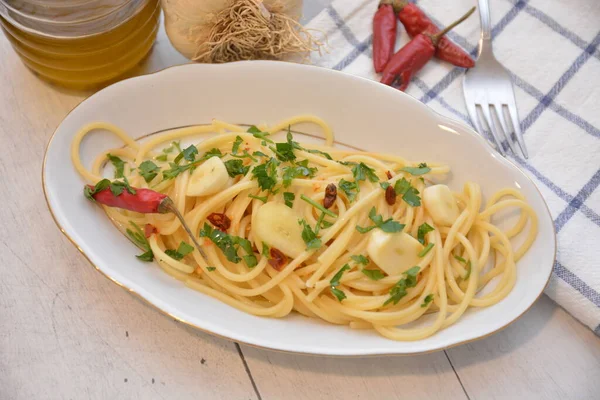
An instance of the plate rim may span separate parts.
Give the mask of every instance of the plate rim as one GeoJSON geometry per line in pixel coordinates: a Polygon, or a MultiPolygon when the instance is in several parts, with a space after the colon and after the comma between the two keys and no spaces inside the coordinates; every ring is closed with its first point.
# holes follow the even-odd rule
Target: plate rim
{"type": "MultiPolygon", "coordinates": [[[[199,326],[160,307],[140,293],[117,280],[96,265],[59,222],[51,206],[47,190],[46,173],[46,167],[49,149],[58,131],[66,119],[83,104],[110,87],[124,84],[132,80],[152,79],[168,70],[180,68],[221,68],[227,66],[237,66],[247,64],[286,64],[286,67],[296,67],[319,70],[334,74],[342,74],[348,79],[356,79],[366,81],[371,83],[377,83],[370,79],[320,66],[273,61],[255,60],[257,61],[241,61],[224,64],[185,64],[169,66],[154,72],[133,77],[117,82],[92,94],[73,107],[56,126],[45,147],[41,170],[42,186],[45,202],[55,224],[62,233],[96,271],[113,283],[126,290],[160,313],[206,334],[221,338],[231,342],[243,344],[254,348],[282,353],[340,358],[359,358],[422,355],[442,351],[489,337],[503,330],[521,318],[540,298],[549,284],[553,269],[557,256],[557,241],[556,230],[548,204],[535,182],[513,161],[500,155],[486,140],[469,126],[461,121],[443,115],[408,94],[398,91],[398,95],[405,96],[405,100],[417,103],[419,107],[425,109],[438,121],[451,125],[457,126],[484,145],[496,157],[507,163],[532,185],[539,195],[543,205],[544,217],[549,219],[552,230],[553,260],[545,283],[533,301],[513,319],[491,332],[457,342],[427,350],[406,352],[385,352],[358,354],[354,353],[338,353],[315,352],[271,347],[249,342],[243,339],[226,336],[199,326]]],[[[144,134],[134,140],[153,135],[165,129],[158,131],[144,134]]],[[[385,87],[396,92],[396,89],[385,87]]]]}

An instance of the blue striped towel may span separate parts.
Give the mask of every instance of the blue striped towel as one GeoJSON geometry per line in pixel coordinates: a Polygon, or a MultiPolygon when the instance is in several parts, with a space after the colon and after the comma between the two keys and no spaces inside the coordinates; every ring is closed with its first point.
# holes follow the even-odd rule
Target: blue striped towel
{"type": "MultiPolygon", "coordinates": [[[[530,154],[530,160],[514,159],[534,180],[548,203],[555,223],[559,246],[558,257],[546,294],[600,336],[600,48],[600,1],[584,0],[490,0],[495,54],[513,76],[524,137],[530,154]]],[[[330,52],[321,57],[314,56],[312,63],[377,80],[371,57],[372,19],[379,0],[336,0],[306,25],[327,32],[330,52]]],[[[471,124],[465,109],[461,83],[464,70],[443,62],[432,61],[422,70],[408,88],[407,92],[440,113],[471,124]]],[[[422,0],[417,3],[439,26],[449,24],[475,4],[474,0],[422,0]]],[[[475,55],[479,36],[479,18],[473,16],[449,34],[450,38],[475,55]]],[[[398,48],[408,42],[408,36],[400,23],[398,48]]]]}

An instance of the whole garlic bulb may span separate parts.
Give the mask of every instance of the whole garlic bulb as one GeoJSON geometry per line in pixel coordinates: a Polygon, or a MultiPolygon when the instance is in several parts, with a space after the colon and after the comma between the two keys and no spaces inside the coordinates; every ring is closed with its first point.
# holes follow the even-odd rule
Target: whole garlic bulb
{"type": "MultiPolygon", "coordinates": [[[[207,43],[215,43],[215,27],[224,17],[228,17],[229,10],[237,6],[248,5],[258,7],[266,21],[272,16],[281,16],[290,22],[285,26],[293,26],[293,30],[299,27],[303,34],[307,34],[297,22],[301,15],[303,0],[162,0],[162,7],[164,11],[166,32],[172,44],[181,54],[190,59],[197,59],[200,53],[206,52],[207,43]]],[[[310,36],[305,42],[312,48],[316,44],[310,36]]],[[[199,61],[212,62],[224,62],[204,57],[199,61]]],[[[294,39],[300,35],[293,35],[294,39]]],[[[246,54],[245,58],[239,59],[248,59],[246,54]]],[[[269,26],[267,21],[265,26],[269,26]]]]}

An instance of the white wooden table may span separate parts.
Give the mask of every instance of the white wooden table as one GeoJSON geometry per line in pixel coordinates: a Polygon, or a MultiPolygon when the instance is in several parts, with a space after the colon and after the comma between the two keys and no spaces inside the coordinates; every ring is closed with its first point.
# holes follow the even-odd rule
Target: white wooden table
{"type": "MultiPolygon", "coordinates": [[[[46,143],[55,128],[69,111],[91,93],[65,91],[42,82],[23,66],[5,38],[0,35],[0,220],[3,226],[0,230],[0,399],[321,399],[600,399],[600,340],[544,295],[522,318],[506,329],[488,338],[442,352],[411,357],[359,358],[345,359],[303,356],[260,350],[213,337],[183,325],[153,309],[97,273],[57,229],[46,207],[41,187],[41,164],[46,143]]],[[[167,66],[186,62],[170,45],[162,31],[151,55],[139,69],[140,73],[159,70],[167,66]]],[[[317,13],[329,0],[307,0],[305,16],[309,17],[317,13]]]]}

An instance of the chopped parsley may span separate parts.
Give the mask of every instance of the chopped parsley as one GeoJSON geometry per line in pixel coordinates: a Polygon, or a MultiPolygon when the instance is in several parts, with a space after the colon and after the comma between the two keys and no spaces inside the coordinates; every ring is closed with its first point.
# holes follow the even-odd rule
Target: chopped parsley
{"type": "Polygon", "coordinates": [[[433,300],[434,299],[434,295],[432,294],[430,294],[426,296],[421,306],[423,308],[427,307],[433,300]]]}
{"type": "Polygon", "coordinates": [[[208,268],[207,266],[207,271],[212,272],[216,270],[216,267],[213,267],[209,266],[208,268]]]}
{"type": "Polygon", "coordinates": [[[338,187],[343,191],[350,202],[354,201],[359,190],[359,187],[357,182],[352,182],[341,179],[339,182],[338,187]]]}
{"type": "Polygon", "coordinates": [[[243,143],[243,139],[238,135],[239,136],[236,136],[234,143],[233,141],[232,152],[233,154],[237,154],[239,150],[240,145],[243,143]]]}
{"type": "Polygon", "coordinates": [[[177,250],[167,249],[165,252],[168,256],[178,261],[182,259],[187,255],[193,252],[194,251],[194,247],[183,241],[182,241],[179,246],[177,250]]]}
{"type": "Polygon", "coordinates": [[[112,164],[113,165],[115,170],[114,174],[114,178],[122,178],[124,175],[124,170],[125,162],[120,158],[109,153],[106,156],[112,164]]]}
{"type": "Polygon", "coordinates": [[[280,161],[288,161],[292,162],[296,159],[296,155],[294,153],[294,149],[299,147],[298,143],[293,141],[293,137],[288,126],[287,142],[281,143],[276,143],[274,148],[270,148],[276,153],[277,157],[280,161]]]}
{"type": "Polygon", "coordinates": [[[158,171],[160,171],[160,168],[153,162],[149,160],[145,160],[147,161],[142,162],[138,168],[140,174],[148,184],[151,181],[158,175],[158,171]]]}
{"type": "Polygon", "coordinates": [[[233,160],[228,160],[224,162],[226,168],[230,177],[236,177],[234,176],[240,175],[245,176],[249,170],[251,168],[248,166],[244,166],[243,161],[240,159],[231,159],[233,160]]]}
{"type": "Polygon", "coordinates": [[[331,211],[327,209],[322,205],[309,198],[303,194],[299,197],[303,200],[319,210],[323,213],[332,217],[336,218],[339,216],[338,215],[331,211]]]}
{"type": "Polygon", "coordinates": [[[383,182],[381,183],[380,184],[381,188],[385,191],[390,185],[390,183],[388,182],[383,182]]]}
{"type": "Polygon", "coordinates": [[[264,242],[262,242],[262,251],[261,253],[263,257],[270,258],[270,249],[268,245],[264,242]]]}
{"type": "Polygon", "coordinates": [[[382,271],[373,269],[362,269],[362,273],[366,275],[369,279],[376,281],[383,279],[385,276],[382,271]]]}
{"type": "Polygon", "coordinates": [[[416,286],[417,280],[417,276],[421,267],[415,266],[404,272],[403,274],[406,278],[401,279],[391,288],[390,292],[390,298],[384,302],[384,306],[390,303],[397,304],[403,297],[407,295],[407,288],[410,288],[416,286]]]}
{"type": "Polygon", "coordinates": [[[236,236],[230,235],[215,228],[213,228],[207,223],[205,223],[199,234],[200,237],[205,237],[211,240],[223,253],[228,260],[234,263],[238,263],[243,259],[249,268],[252,268],[257,265],[257,259],[253,252],[251,243],[249,240],[236,236]],[[243,249],[246,254],[244,256],[240,257],[238,253],[239,248],[243,249]]]}
{"type": "Polygon", "coordinates": [[[254,199],[262,201],[264,203],[266,203],[268,198],[268,196],[259,196],[250,194],[248,197],[254,199]]]}
{"type": "Polygon", "coordinates": [[[417,176],[425,174],[431,171],[431,170],[430,166],[429,168],[426,163],[421,163],[416,167],[405,167],[400,170],[411,174],[412,175],[417,176]]]}
{"type": "Polygon", "coordinates": [[[254,167],[252,170],[252,175],[257,179],[259,187],[263,190],[269,190],[273,189],[277,182],[277,167],[280,163],[274,158],[270,158],[267,162],[254,167]]]}
{"type": "Polygon", "coordinates": [[[136,190],[130,186],[129,182],[125,176],[123,176],[123,181],[113,181],[110,185],[109,187],[111,191],[114,196],[118,196],[125,190],[129,193],[133,195],[137,194],[136,193],[136,190]]]}
{"type": "Polygon", "coordinates": [[[346,298],[346,297],[345,293],[341,290],[336,287],[340,285],[340,281],[342,276],[345,271],[350,270],[350,266],[346,263],[332,278],[330,281],[330,289],[333,295],[341,302],[342,300],[346,298]]]}
{"type": "Polygon", "coordinates": [[[419,191],[411,185],[409,181],[403,178],[397,181],[394,187],[397,195],[402,195],[402,199],[408,204],[414,207],[421,206],[421,200],[418,195],[419,191]]]}
{"type": "Polygon", "coordinates": [[[283,176],[282,178],[284,187],[289,187],[291,184],[293,179],[300,178],[309,178],[314,176],[317,172],[317,168],[308,167],[308,160],[305,160],[298,162],[293,166],[287,166],[283,168],[283,176]]]}
{"type": "Polygon", "coordinates": [[[106,179],[102,179],[94,185],[94,189],[91,188],[87,185],[84,186],[84,196],[90,200],[95,202],[93,195],[109,187],[111,184],[110,180],[106,179]]]}
{"type": "Polygon", "coordinates": [[[136,224],[132,221],[129,221],[133,228],[133,229],[126,228],[126,232],[129,237],[133,242],[135,244],[145,252],[141,254],[135,256],[139,259],[143,261],[149,262],[154,259],[154,255],[151,249],[150,245],[141,228],[136,224]]]}
{"type": "Polygon", "coordinates": [[[331,292],[340,302],[345,299],[346,299],[346,297],[345,293],[341,290],[335,287],[330,287],[331,292]]]}
{"type": "Polygon", "coordinates": [[[293,207],[293,203],[295,199],[295,194],[291,192],[284,192],[283,195],[286,206],[290,207],[291,208],[293,207]]]}
{"type": "Polygon", "coordinates": [[[455,259],[464,264],[465,264],[466,268],[466,273],[463,279],[466,280],[467,280],[470,278],[472,267],[470,259],[469,261],[468,261],[461,257],[454,255],[455,259]]]}
{"type": "Polygon", "coordinates": [[[260,129],[253,125],[247,130],[247,132],[252,134],[253,136],[262,140],[269,143],[275,143],[271,140],[266,137],[270,135],[270,133],[261,131],[260,129]]]}
{"type": "Polygon", "coordinates": [[[166,154],[162,154],[160,155],[155,157],[155,160],[163,162],[166,162],[168,158],[168,155],[166,154]]]}
{"type": "Polygon", "coordinates": [[[260,151],[254,151],[252,154],[252,156],[257,157],[269,157],[266,154],[260,151]]]}
{"type": "Polygon", "coordinates": [[[419,258],[420,257],[424,257],[434,246],[434,243],[429,243],[422,251],[418,253],[419,258]]]}
{"type": "Polygon", "coordinates": [[[356,264],[361,265],[368,265],[370,261],[366,256],[362,255],[354,255],[350,257],[356,264]]]}
{"type": "Polygon", "coordinates": [[[194,162],[197,154],[198,154],[198,150],[195,145],[190,145],[178,154],[174,160],[174,163],[177,164],[183,159],[187,160],[189,163],[194,162]]]}
{"type": "MultiPolygon", "coordinates": [[[[184,165],[180,165],[176,162],[169,163],[170,169],[162,171],[163,176],[163,180],[173,179],[182,173],[197,166],[201,163],[210,158],[215,156],[219,157],[223,156],[222,152],[217,148],[213,148],[207,152],[200,158],[194,161],[184,165]]],[[[184,152],[180,152],[181,155],[184,152]]],[[[173,160],[177,162],[177,159],[173,160]]]]}
{"type": "Polygon", "coordinates": [[[364,234],[372,230],[372,229],[379,228],[385,232],[390,233],[394,233],[402,231],[405,225],[393,220],[394,219],[390,218],[384,221],[382,216],[376,213],[376,208],[372,207],[369,213],[369,218],[375,225],[367,227],[361,227],[357,225],[356,228],[357,231],[364,234]]]}
{"type": "Polygon", "coordinates": [[[333,287],[339,286],[340,284],[340,280],[342,276],[345,271],[350,270],[350,266],[347,264],[345,264],[332,278],[330,281],[330,285],[333,287]]]}
{"type": "Polygon", "coordinates": [[[356,182],[363,181],[367,179],[372,182],[377,182],[380,180],[375,173],[375,170],[364,163],[361,162],[353,166],[352,171],[354,177],[356,182]]]}
{"type": "Polygon", "coordinates": [[[322,155],[324,157],[329,160],[333,160],[333,158],[327,153],[320,150],[314,149],[309,149],[301,148],[301,150],[303,150],[309,153],[314,154],[322,155]]]}
{"type": "Polygon", "coordinates": [[[434,229],[434,228],[428,224],[424,223],[419,226],[417,236],[417,240],[422,244],[424,244],[425,240],[425,235],[430,232],[435,230],[434,229]]]}
{"type": "Polygon", "coordinates": [[[298,223],[303,226],[302,234],[301,235],[306,245],[308,250],[321,248],[322,244],[321,240],[317,237],[315,232],[310,226],[304,219],[299,219],[298,223]]]}

